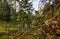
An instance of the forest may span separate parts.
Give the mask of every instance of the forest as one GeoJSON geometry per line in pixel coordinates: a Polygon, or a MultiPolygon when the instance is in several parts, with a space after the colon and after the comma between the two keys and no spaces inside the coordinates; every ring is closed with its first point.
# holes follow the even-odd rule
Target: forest
{"type": "Polygon", "coordinates": [[[45,7],[40,11],[42,12],[38,11],[35,11],[35,15],[31,14],[33,13],[32,10],[33,12],[32,6],[32,2],[29,2],[29,0],[20,0],[22,1],[18,0],[14,0],[14,7],[13,5],[12,7],[13,4],[11,3],[13,0],[9,0],[11,1],[9,2],[6,0],[0,0],[0,39],[60,39],[60,0],[54,0],[52,4],[50,4],[51,2],[51,0],[48,1],[50,2],[46,3],[45,7]],[[18,13],[16,8],[15,4],[16,6],[16,1],[19,2],[19,8],[18,8],[19,10],[18,13]]]}

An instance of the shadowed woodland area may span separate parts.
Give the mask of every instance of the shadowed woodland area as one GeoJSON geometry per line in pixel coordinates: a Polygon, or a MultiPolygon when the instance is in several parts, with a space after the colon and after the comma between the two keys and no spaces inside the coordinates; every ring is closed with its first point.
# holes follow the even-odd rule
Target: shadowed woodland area
{"type": "MultiPolygon", "coordinates": [[[[20,9],[19,12],[16,12],[16,9],[14,9],[9,5],[7,1],[3,2],[0,2],[0,39],[60,39],[60,0],[56,0],[52,3],[54,4],[50,4],[50,2],[46,4],[43,10],[42,9],[42,14],[38,12],[36,12],[36,15],[32,15],[32,12],[30,12],[31,10],[32,4],[27,2],[30,0],[24,0],[20,1],[18,0],[18,1],[20,5],[20,9]],[[26,12],[25,13],[25,11],[26,11],[26,12]]],[[[16,0],[16,1],[17,1],[17,0],[16,0]]]]}

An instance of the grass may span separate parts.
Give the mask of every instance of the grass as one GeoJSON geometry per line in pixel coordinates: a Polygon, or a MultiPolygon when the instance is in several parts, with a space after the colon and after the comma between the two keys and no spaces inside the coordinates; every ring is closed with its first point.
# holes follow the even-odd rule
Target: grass
{"type": "Polygon", "coordinates": [[[10,37],[8,36],[10,32],[20,29],[17,27],[18,26],[11,23],[1,22],[0,23],[0,39],[8,39],[10,37]]]}

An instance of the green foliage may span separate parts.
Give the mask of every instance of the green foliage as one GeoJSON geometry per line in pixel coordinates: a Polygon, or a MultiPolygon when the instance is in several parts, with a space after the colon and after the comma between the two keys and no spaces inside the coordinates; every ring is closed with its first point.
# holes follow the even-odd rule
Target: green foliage
{"type": "Polygon", "coordinates": [[[17,17],[16,19],[17,15],[15,11],[14,11],[10,17],[10,20],[14,22],[16,22],[16,21],[17,17]]]}
{"type": "Polygon", "coordinates": [[[36,14],[34,17],[30,12],[30,8],[31,8],[30,3],[28,3],[29,0],[23,0],[18,2],[20,2],[21,10],[17,14],[16,11],[13,11],[13,12],[11,16],[10,15],[8,16],[8,14],[10,14],[10,8],[9,8],[9,5],[7,4],[7,2],[1,3],[2,5],[0,5],[0,17],[2,19],[2,18],[5,18],[6,19],[5,17],[7,17],[11,19],[12,22],[10,22],[8,23],[8,22],[2,22],[0,23],[0,35],[2,35],[0,36],[0,39],[8,39],[9,37],[10,39],[45,39],[46,37],[45,35],[48,33],[48,36],[50,34],[51,35],[51,33],[54,35],[56,34],[60,34],[60,30],[56,30],[55,28],[57,28],[60,24],[59,23],[56,23],[56,19],[58,22],[60,22],[58,17],[60,16],[60,6],[58,2],[56,2],[57,4],[55,5],[55,3],[51,5],[50,5],[50,3],[47,3],[46,6],[44,8],[42,15],[40,15],[40,13],[36,14]],[[46,20],[48,23],[45,24],[46,20]],[[48,20],[52,18],[52,20],[48,20]],[[55,32],[51,32],[55,30],[55,32]],[[25,10],[27,11],[26,13],[25,10]],[[48,24],[47,26],[46,24],[48,24]],[[57,27],[54,26],[57,26],[57,27]],[[26,9],[26,8],[28,8],[26,9]],[[55,21],[55,23],[54,22],[55,21]],[[50,25],[48,26],[48,25],[50,25]],[[52,27],[54,27],[52,28],[52,27]],[[25,9],[25,10],[24,10],[25,9]],[[28,13],[27,12],[28,12],[28,13]],[[54,29],[53,28],[54,28],[54,29]],[[49,32],[48,32],[49,31],[49,32]],[[47,32],[47,33],[46,33],[47,32]]]}
{"type": "Polygon", "coordinates": [[[8,21],[10,17],[10,10],[9,6],[7,2],[3,2],[5,3],[0,3],[0,16],[1,20],[4,20],[8,21]]]}
{"type": "Polygon", "coordinates": [[[32,7],[32,3],[27,2],[31,0],[21,0],[20,2],[19,0],[20,8],[20,12],[23,13],[32,13],[30,12],[32,7]]]}
{"type": "Polygon", "coordinates": [[[22,13],[18,14],[19,18],[18,19],[20,20],[18,21],[24,24],[29,24],[27,25],[31,24],[31,23],[33,19],[33,15],[29,13],[30,14],[25,13],[22,13]]]}

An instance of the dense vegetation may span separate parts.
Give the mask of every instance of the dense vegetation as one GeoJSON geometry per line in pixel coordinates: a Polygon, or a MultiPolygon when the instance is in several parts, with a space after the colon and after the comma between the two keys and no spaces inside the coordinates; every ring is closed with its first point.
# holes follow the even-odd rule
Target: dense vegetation
{"type": "MultiPolygon", "coordinates": [[[[10,9],[11,8],[7,2],[0,3],[1,5],[0,5],[0,39],[60,39],[60,0],[55,0],[52,5],[50,3],[47,3],[44,8],[44,6],[43,13],[42,14],[38,13],[36,15],[32,15],[32,13],[30,12],[31,9],[30,9],[32,5],[31,5],[31,3],[28,3],[28,0],[22,0],[22,1],[20,1],[21,8],[20,11],[18,12],[18,15],[15,10],[12,10],[13,12],[10,11],[10,9]],[[29,4],[29,6],[27,6],[27,4],[29,4]],[[12,14],[10,14],[11,12],[12,14]],[[24,11],[27,11],[27,12],[24,11]],[[26,5],[24,6],[24,5],[26,5]],[[29,12],[27,13],[27,12],[29,12]],[[27,9],[26,9],[27,8],[27,9]],[[24,9],[25,9],[25,10],[24,9]],[[4,14],[3,14],[4,13],[4,14]]],[[[19,2],[19,1],[18,1],[19,2]]]]}

